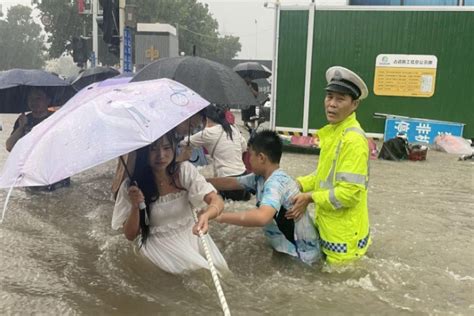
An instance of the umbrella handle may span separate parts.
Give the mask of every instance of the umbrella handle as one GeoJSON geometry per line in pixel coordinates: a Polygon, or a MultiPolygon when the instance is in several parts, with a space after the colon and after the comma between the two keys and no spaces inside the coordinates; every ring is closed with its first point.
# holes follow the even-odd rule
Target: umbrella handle
{"type": "Polygon", "coordinates": [[[146,211],[146,206],[145,202],[141,202],[140,201],[139,206],[140,213],[144,213],[145,223],[147,225],[149,225],[149,219],[148,215],[146,211]]]}
{"type": "MultiPolygon", "coordinates": [[[[146,226],[147,224],[148,226],[150,222],[149,219],[148,215],[146,211],[146,203],[144,202],[140,202],[139,205],[140,218],[142,214],[143,214],[146,226]]],[[[136,186],[139,188],[137,181],[134,181],[130,184],[136,186]]],[[[123,161],[122,157],[120,157],[122,160],[123,161]]]]}
{"type": "MultiPolygon", "coordinates": [[[[130,180],[132,180],[132,177],[129,170],[128,169],[127,165],[124,160],[123,157],[124,156],[120,156],[119,158],[121,162],[123,165],[128,177],[129,177],[130,180]]],[[[136,182],[135,180],[135,184],[138,186],[136,182]]]]}

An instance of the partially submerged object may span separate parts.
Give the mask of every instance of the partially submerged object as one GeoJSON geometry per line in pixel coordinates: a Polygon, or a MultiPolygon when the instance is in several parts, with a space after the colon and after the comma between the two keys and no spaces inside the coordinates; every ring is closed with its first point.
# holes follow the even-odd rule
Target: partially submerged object
{"type": "Polygon", "coordinates": [[[461,137],[450,135],[440,135],[435,138],[434,142],[436,146],[436,149],[444,152],[452,154],[465,155],[473,155],[473,150],[470,143],[465,139],[461,137]]]}

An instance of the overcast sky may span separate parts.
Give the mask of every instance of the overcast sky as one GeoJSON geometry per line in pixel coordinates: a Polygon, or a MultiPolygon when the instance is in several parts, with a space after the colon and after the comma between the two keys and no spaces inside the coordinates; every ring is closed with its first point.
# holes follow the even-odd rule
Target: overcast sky
{"type": "MultiPolygon", "coordinates": [[[[274,26],[274,6],[271,5],[272,1],[256,0],[197,0],[200,2],[209,4],[210,11],[219,24],[219,31],[221,35],[231,35],[238,36],[242,45],[242,49],[237,58],[246,59],[272,59],[273,50],[274,26]],[[269,2],[268,8],[264,7],[264,2],[269,2]]],[[[280,0],[281,5],[308,5],[312,0],[280,0]]],[[[316,4],[334,4],[347,3],[347,0],[317,0],[316,4]]]]}
{"type": "Polygon", "coordinates": [[[242,49],[238,57],[246,59],[272,59],[272,52],[274,24],[274,9],[264,7],[264,1],[254,0],[255,1],[237,0],[202,0],[199,2],[208,3],[210,11],[219,24],[219,33],[222,35],[229,35],[238,36],[242,45],[242,49]]]}
{"type": "MultiPolygon", "coordinates": [[[[238,36],[242,45],[242,49],[237,58],[248,59],[272,59],[274,20],[274,11],[272,5],[268,5],[268,9],[264,7],[265,0],[198,0],[198,2],[209,4],[209,9],[214,18],[216,18],[219,24],[219,33],[222,35],[231,35],[238,36]]],[[[32,0],[0,0],[4,14],[11,5],[20,4],[30,6],[32,0]]],[[[310,0],[280,0],[283,5],[297,4],[302,5],[310,3],[310,0]]],[[[329,3],[341,2],[341,0],[321,0],[316,3],[329,3]]]]}

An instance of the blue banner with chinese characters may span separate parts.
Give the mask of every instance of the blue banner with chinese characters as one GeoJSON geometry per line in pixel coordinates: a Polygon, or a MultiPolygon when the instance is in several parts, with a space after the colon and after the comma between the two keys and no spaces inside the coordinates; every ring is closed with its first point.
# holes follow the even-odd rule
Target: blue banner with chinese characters
{"type": "Polygon", "coordinates": [[[132,55],[132,33],[130,28],[125,26],[124,31],[124,39],[123,43],[124,47],[124,59],[123,64],[124,62],[123,68],[123,72],[133,72],[132,55]]]}
{"type": "Polygon", "coordinates": [[[436,136],[443,134],[462,137],[464,124],[460,123],[440,121],[415,118],[401,117],[387,117],[385,122],[384,141],[395,137],[399,134],[406,134],[408,142],[424,143],[429,144],[433,144],[436,136]]]}

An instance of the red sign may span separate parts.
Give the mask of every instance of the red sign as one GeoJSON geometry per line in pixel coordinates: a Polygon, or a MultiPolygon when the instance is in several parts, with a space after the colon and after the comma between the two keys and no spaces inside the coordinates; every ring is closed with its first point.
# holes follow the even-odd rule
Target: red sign
{"type": "Polygon", "coordinates": [[[80,14],[84,13],[85,7],[85,1],[83,0],[77,0],[78,13],[80,14]]]}

